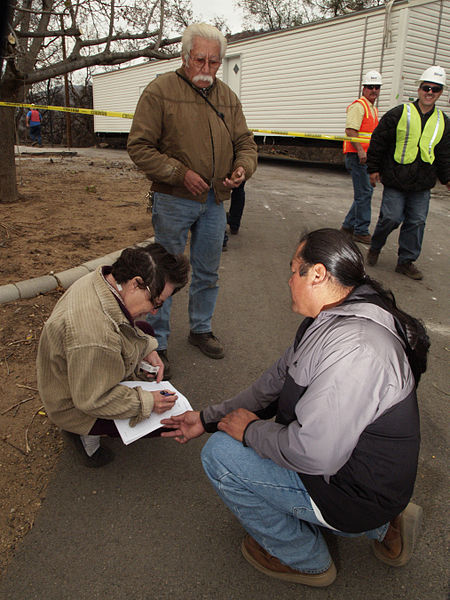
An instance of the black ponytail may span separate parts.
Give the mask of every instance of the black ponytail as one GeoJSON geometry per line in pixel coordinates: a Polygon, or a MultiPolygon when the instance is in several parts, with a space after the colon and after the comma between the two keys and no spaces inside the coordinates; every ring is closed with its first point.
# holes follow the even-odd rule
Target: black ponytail
{"type": "MultiPolygon", "coordinates": [[[[394,295],[390,290],[386,290],[380,283],[366,274],[363,257],[357,245],[343,232],[337,229],[323,228],[303,235],[299,243],[300,247],[299,256],[305,265],[323,264],[329,273],[341,286],[355,288],[364,285],[368,286],[375,292],[368,296],[367,301],[376,304],[393,315],[397,331],[404,342],[406,352],[417,386],[422,373],[426,372],[427,364],[427,356],[430,345],[430,341],[425,328],[422,322],[400,309],[397,305],[394,295]]],[[[352,299],[353,293],[347,298],[346,302],[358,302],[360,298],[352,299]]]]}

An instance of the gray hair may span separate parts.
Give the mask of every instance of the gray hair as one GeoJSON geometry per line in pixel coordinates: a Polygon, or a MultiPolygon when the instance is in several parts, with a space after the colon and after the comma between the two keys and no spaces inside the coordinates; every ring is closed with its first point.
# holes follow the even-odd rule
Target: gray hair
{"type": "Polygon", "coordinates": [[[187,27],[182,37],[182,55],[186,62],[189,60],[189,55],[193,45],[194,38],[199,37],[219,43],[220,47],[220,58],[223,59],[227,48],[227,41],[223,34],[215,27],[209,24],[203,23],[194,23],[187,27]]]}

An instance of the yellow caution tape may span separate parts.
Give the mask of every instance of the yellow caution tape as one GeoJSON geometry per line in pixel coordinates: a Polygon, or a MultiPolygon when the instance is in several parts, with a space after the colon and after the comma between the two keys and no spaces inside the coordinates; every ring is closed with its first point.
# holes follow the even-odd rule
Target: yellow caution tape
{"type": "Polygon", "coordinates": [[[249,130],[255,133],[260,133],[272,135],[291,137],[298,137],[319,139],[330,140],[347,141],[356,142],[366,142],[370,139],[370,135],[364,138],[353,137],[334,135],[329,135],[314,133],[307,133],[283,131],[272,130],[254,129],[249,130]]]}
{"type": "MultiPolygon", "coordinates": [[[[41,105],[25,103],[20,103],[0,102],[0,106],[32,108],[38,110],[48,110],[91,115],[104,116],[133,119],[134,114],[100,110],[88,109],[71,107],[53,106],[41,105]]],[[[249,129],[255,133],[262,133],[264,134],[291,137],[298,137],[331,140],[359,142],[368,142],[368,137],[363,138],[320,134],[316,133],[308,133],[258,129],[257,129],[249,129]]]]}
{"type": "Polygon", "coordinates": [[[116,117],[120,118],[133,119],[134,114],[130,113],[125,113],[88,109],[71,107],[53,106],[42,105],[22,103],[14,103],[0,102],[0,106],[21,107],[27,107],[32,108],[38,110],[47,110],[60,111],[70,113],[74,113],[91,115],[106,116],[116,117]]]}

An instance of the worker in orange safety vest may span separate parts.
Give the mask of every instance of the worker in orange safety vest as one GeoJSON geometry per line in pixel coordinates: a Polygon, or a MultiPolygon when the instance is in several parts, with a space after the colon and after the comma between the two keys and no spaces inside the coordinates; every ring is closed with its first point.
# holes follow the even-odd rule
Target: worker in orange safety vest
{"type": "Polygon", "coordinates": [[[367,155],[371,135],[378,123],[378,112],[375,103],[379,96],[382,83],[382,78],[379,72],[372,70],[366,73],[362,82],[363,86],[362,95],[347,107],[347,112],[345,134],[350,137],[368,138],[367,142],[356,142],[344,141],[343,151],[345,155],[345,164],[352,177],[354,192],[354,200],[351,207],[342,224],[342,230],[352,236],[355,241],[365,244],[370,244],[371,238],[369,231],[371,216],[371,203],[373,188],[370,183],[366,165],[367,155]]]}
{"type": "Polygon", "coordinates": [[[29,134],[32,141],[32,146],[38,145],[42,148],[41,127],[41,115],[39,111],[33,107],[33,104],[32,107],[28,112],[26,116],[26,125],[29,129],[29,134]]]}

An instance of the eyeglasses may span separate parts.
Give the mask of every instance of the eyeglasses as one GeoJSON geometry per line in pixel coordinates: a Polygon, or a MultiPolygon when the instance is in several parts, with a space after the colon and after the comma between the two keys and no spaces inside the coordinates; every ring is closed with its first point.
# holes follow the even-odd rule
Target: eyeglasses
{"type": "Polygon", "coordinates": [[[436,94],[442,91],[443,88],[441,86],[421,85],[420,88],[422,90],[425,92],[430,92],[430,91],[436,94]]]}
{"type": "MultiPolygon", "coordinates": [[[[149,295],[149,300],[152,304],[154,309],[157,310],[162,307],[165,301],[166,300],[164,300],[157,302],[153,301],[151,291],[148,285],[144,284],[147,291],[149,295]]],[[[181,287],[175,287],[171,295],[171,297],[173,296],[183,288],[181,287]]]]}
{"type": "Polygon", "coordinates": [[[370,90],[374,90],[372,89],[379,90],[381,87],[381,85],[377,84],[375,85],[367,85],[363,86],[370,90]]]}
{"type": "Polygon", "coordinates": [[[165,301],[161,301],[157,302],[153,301],[151,292],[149,286],[146,285],[145,287],[148,292],[149,296],[149,299],[152,304],[154,309],[157,310],[161,308],[163,306],[164,302],[165,301]]]}
{"type": "Polygon", "coordinates": [[[190,55],[190,59],[195,67],[199,69],[203,69],[207,63],[209,69],[216,69],[220,66],[221,62],[221,61],[216,59],[208,60],[204,58],[196,57],[194,57],[190,55]]]}

